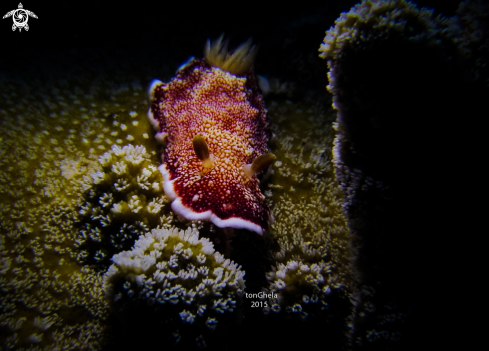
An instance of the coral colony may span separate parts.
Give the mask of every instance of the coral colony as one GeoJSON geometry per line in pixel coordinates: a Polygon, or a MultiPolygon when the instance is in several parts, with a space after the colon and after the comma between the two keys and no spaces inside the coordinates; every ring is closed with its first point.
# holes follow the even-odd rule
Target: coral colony
{"type": "MultiPolygon", "coordinates": [[[[475,35],[462,24],[483,28],[474,15],[476,6],[461,6],[459,16],[446,20],[405,1],[364,1],[339,17],[321,45],[321,57],[328,61],[329,86],[335,110],[324,91],[308,93],[296,103],[277,95],[267,96],[266,107],[252,69],[255,51],[249,42],[229,53],[221,38],[206,47],[204,59],[189,59],[167,83],[152,81],[149,108],[144,87],[155,72],[134,72],[121,63],[116,76],[97,73],[68,81],[41,72],[22,81],[0,76],[0,312],[0,349],[42,350],[124,348],[151,349],[155,343],[165,349],[203,347],[228,350],[237,342],[251,346],[257,335],[268,348],[285,348],[292,340],[281,335],[309,342],[316,340],[333,349],[392,348],[403,338],[411,300],[398,298],[392,291],[400,287],[414,297],[423,261],[392,249],[392,233],[399,233],[398,222],[406,223],[410,236],[419,232],[415,220],[385,216],[385,204],[389,208],[392,188],[403,190],[389,169],[406,164],[404,158],[381,158],[402,140],[390,130],[399,96],[379,79],[391,79],[393,71],[400,73],[396,60],[375,61],[376,50],[410,47],[404,56],[431,53],[413,72],[413,78],[429,62],[430,72],[451,71],[450,79],[466,73],[482,84],[487,81],[487,67],[472,52],[488,53],[483,36],[475,35]],[[223,250],[221,232],[232,242],[232,249],[223,250]],[[452,69],[452,62],[462,63],[473,62],[462,70],[452,69]],[[375,143],[387,135],[390,139],[387,148],[375,143]],[[376,138],[362,138],[363,132],[378,133],[376,138]],[[437,60],[448,56],[461,58],[456,60],[437,60]],[[357,68],[368,61],[368,69],[357,68]]],[[[417,76],[416,87],[404,92],[414,99],[427,99],[423,77],[417,76]]],[[[403,123],[419,112],[419,108],[409,105],[403,123]]],[[[162,76],[171,77],[178,62],[162,69],[162,76]]],[[[432,110],[424,113],[423,126],[429,125],[432,110]]],[[[417,172],[420,166],[414,163],[402,172],[417,172]]],[[[426,151],[417,144],[416,162],[426,151]]],[[[404,151],[414,146],[408,137],[404,151]]],[[[308,64],[299,69],[307,76],[308,64]]],[[[403,183],[413,187],[412,177],[403,183]]],[[[409,131],[419,130],[415,123],[409,131]]]]}
{"type": "MultiPolygon", "coordinates": [[[[207,238],[199,238],[198,230],[194,228],[184,231],[156,229],[138,239],[131,251],[125,251],[113,256],[114,264],[109,269],[104,279],[108,295],[113,297],[114,308],[120,311],[131,304],[136,304],[142,300],[156,314],[177,324],[182,323],[205,326],[210,330],[216,329],[220,315],[233,313],[237,305],[237,299],[241,300],[245,286],[244,281],[244,271],[234,263],[214,250],[213,245],[207,238]],[[173,305],[181,309],[171,315],[165,305],[173,305]]],[[[173,334],[178,333],[176,326],[173,334]]]]}
{"type": "Polygon", "coordinates": [[[117,145],[113,145],[110,151],[103,154],[98,161],[100,169],[88,175],[83,176],[81,184],[83,201],[78,212],[80,216],[81,227],[76,240],[76,247],[80,249],[77,259],[90,263],[109,263],[113,254],[132,247],[136,239],[158,225],[163,214],[164,200],[161,175],[151,161],[150,156],[143,146],[128,145],[121,147],[117,145]]]}
{"type": "Polygon", "coordinates": [[[452,281],[453,277],[472,269],[471,258],[456,240],[452,242],[451,233],[469,232],[462,213],[455,209],[457,203],[471,203],[470,196],[460,194],[447,184],[473,183],[477,173],[464,170],[446,173],[449,164],[467,154],[475,161],[478,148],[471,140],[479,140],[475,135],[461,133],[458,124],[461,115],[471,115],[476,124],[487,107],[480,105],[487,94],[488,21],[489,6],[481,1],[467,1],[460,4],[455,17],[434,16],[433,11],[406,1],[363,1],[339,17],[326,35],[320,49],[320,56],[328,61],[328,90],[333,96],[333,106],[338,112],[333,153],[336,174],[345,197],[344,204],[349,226],[358,247],[356,260],[360,273],[360,291],[356,297],[350,339],[354,349],[373,349],[434,344],[438,348],[458,349],[456,341],[466,347],[461,326],[451,321],[462,320],[463,311],[446,308],[454,299],[466,301],[459,293],[445,294],[444,287],[452,281]],[[457,265],[433,276],[434,262],[450,262],[454,251],[465,266],[457,265]],[[418,286],[423,286],[423,293],[419,293],[418,286]]]}
{"type": "Polygon", "coordinates": [[[106,76],[80,77],[68,84],[64,78],[28,79],[24,83],[1,76],[0,183],[0,300],[0,349],[102,349],[106,344],[120,346],[139,345],[165,339],[165,347],[222,346],[229,331],[241,339],[245,330],[263,332],[288,320],[300,323],[316,317],[340,331],[350,312],[348,299],[351,282],[349,237],[330,158],[334,134],[328,123],[334,116],[325,109],[326,104],[310,97],[297,104],[282,100],[270,100],[267,114],[250,68],[255,54],[249,43],[230,56],[219,44],[208,47],[205,60],[193,59],[177,72],[177,78],[166,84],[153,84],[152,126],[146,121],[147,101],[138,77],[121,64],[116,80],[106,76]],[[231,257],[223,257],[214,238],[220,224],[236,230],[231,257]],[[156,126],[158,139],[167,143],[162,166],[157,141],[151,137],[156,126]],[[266,145],[273,131],[277,138],[273,145],[275,170],[269,170],[274,158],[266,145]],[[200,105],[187,96],[180,85],[189,86],[200,105]],[[182,131],[174,124],[184,123],[189,132],[182,131]],[[268,181],[258,185],[267,172],[271,174],[268,181]],[[222,94],[216,93],[216,85],[222,88],[222,94]]]}

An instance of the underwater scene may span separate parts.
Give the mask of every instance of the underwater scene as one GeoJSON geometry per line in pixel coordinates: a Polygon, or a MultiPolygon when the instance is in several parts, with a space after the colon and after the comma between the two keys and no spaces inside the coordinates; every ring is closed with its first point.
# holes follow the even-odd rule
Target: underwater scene
{"type": "Polygon", "coordinates": [[[358,350],[469,349],[483,334],[483,324],[473,315],[480,307],[484,277],[484,247],[479,242],[485,227],[483,149],[489,78],[489,4],[481,0],[455,1],[353,0],[268,8],[249,2],[224,6],[145,2],[123,5],[117,2],[51,3],[2,3],[0,74],[0,350],[177,350],[305,349],[358,350]]]}

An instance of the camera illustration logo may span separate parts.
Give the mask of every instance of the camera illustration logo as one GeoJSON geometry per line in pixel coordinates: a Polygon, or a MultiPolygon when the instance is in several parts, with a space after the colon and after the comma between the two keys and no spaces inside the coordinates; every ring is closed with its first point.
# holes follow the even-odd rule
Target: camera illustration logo
{"type": "Polygon", "coordinates": [[[13,24],[12,29],[14,32],[18,27],[20,33],[23,27],[27,32],[29,29],[29,27],[27,23],[28,21],[29,16],[30,16],[37,19],[38,18],[33,12],[23,9],[23,7],[22,3],[19,3],[18,8],[7,13],[3,18],[4,19],[8,17],[12,16],[13,20],[13,24]]]}

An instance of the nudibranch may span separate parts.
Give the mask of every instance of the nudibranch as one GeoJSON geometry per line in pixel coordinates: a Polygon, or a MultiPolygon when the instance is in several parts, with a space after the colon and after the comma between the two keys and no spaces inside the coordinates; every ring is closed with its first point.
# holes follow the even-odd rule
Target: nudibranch
{"type": "Polygon", "coordinates": [[[148,119],[157,131],[156,139],[166,145],[162,158],[162,164],[159,168],[163,176],[165,193],[172,202],[172,209],[186,219],[210,221],[220,228],[242,228],[261,234],[268,228],[271,215],[259,187],[259,180],[276,158],[269,152],[267,144],[271,134],[264,104],[251,66],[256,52],[249,42],[245,43],[232,54],[228,54],[226,46],[221,38],[211,45],[208,41],[205,51],[205,59],[193,58],[179,68],[174,78],[167,84],[155,79],[149,88],[150,104],[148,119]]]}

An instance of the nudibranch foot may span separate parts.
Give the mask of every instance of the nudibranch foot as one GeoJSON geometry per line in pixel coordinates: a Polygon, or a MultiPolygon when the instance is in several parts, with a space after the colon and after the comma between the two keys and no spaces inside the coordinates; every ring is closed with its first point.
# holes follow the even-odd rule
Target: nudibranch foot
{"type": "Polygon", "coordinates": [[[229,54],[221,39],[207,46],[205,59],[192,59],[178,70],[176,76],[168,84],[153,80],[149,93],[151,101],[148,118],[157,131],[156,138],[166,144],[159,169],[163,176],[165,193],[172,202],[172,209],[179,215],[189,220],[209,221],[221,228],[235,228],[246,229],[262,235],[268,228],[271,216],[260,189],[258,176],[265,173],[275,158],[268,150],[267,144],[271,134],[263,101],[251,68],[255,50],[249,41],[233,53],[229,54]]]}

